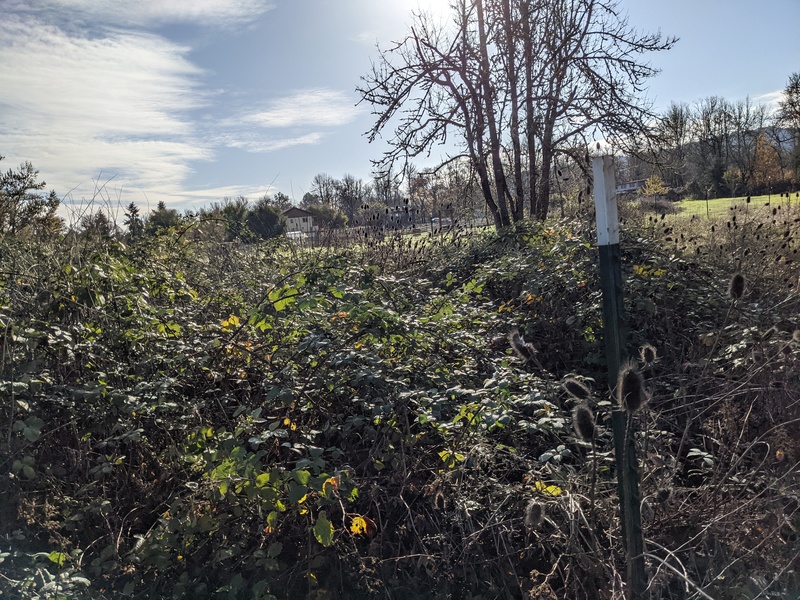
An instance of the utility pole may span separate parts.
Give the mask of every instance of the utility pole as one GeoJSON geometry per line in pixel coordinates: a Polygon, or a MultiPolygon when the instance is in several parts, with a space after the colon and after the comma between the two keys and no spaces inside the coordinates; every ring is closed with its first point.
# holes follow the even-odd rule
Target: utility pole
{"type": "MultiPolygon", "coordinates": [[[[604,333],[609,380],[610,386],[615,386],[625,353],[624,310],[619,239],[619,226],[613,156],[604,155],[592,157],[601,286],[603,297],[603,311],[604,333]]],[[[612,411],[612,425],[623,538],[627,565],[628,600],[644,600],[647,587],[647,580],[644,561],[644,546],[641,522],[638,465],[632,435],[628,435],[628,420],[633,417],[619,406],[612,411]]]]}

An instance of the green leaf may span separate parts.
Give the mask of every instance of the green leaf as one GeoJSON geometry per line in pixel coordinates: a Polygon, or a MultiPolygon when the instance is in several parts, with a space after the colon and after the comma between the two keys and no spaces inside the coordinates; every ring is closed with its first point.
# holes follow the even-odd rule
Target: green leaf
{"type": "Polygon", "coordinates": [[[308,491],[307,487],[303,486],[296,485],[290,482],[288,492],[288,498],[290,502],[294,504],[299,502],[306,497],[308,491]]]}
{"type": "Polygon", "coordinates": [[[307,486],[310,480],[310,472],[305,470],[295,470],[293,473],[296,481],[302,485],[307,486]]]}
{"type": "Polygon", "coordinates": [[[60,567],[65,564],[67,558],[67,554],[60,552],[53,551],[48,555],[48,559],[60,567]]]}
{"type": "Polygon", "coordinates": [[[313,528],[313,532],[316,539],[319,543],[325,547],[329,547],[333,542],[334,532],[334,528],[328,519],[326,514],[323,510],[319,515],[318,519],[313,528]]]}

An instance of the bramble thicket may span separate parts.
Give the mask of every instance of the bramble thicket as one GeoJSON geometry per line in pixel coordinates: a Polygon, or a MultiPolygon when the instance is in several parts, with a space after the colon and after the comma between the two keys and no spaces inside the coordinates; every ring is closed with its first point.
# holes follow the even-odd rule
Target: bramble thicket
{"type": "MultiPolygon", "coordinates": [[[[0,239],[0,428],[0,534],[0,592],[13,598],[501,598],[620,598],[625,570],[608,415],[617,401],[605,373],[597,260],[590,206],[567,201],[563,219],[496,230],[474,229],[413,233],[354,230],[315,248],[283,238],[228,242],[217,221],[186,217],[176,226],[134,235],[63,234],[46,237],[7,232],[0,239]],[[531,352],[514,353],[513,331],[531,352]]],[[[655,213],[636,201],[622,203],[622,250],[628,352],[644,382],[647,402],[635,414],[648,580],[653,598],[793,598],[798,594],[800,415],[797,248],[800,198],[775,195],[734,204],[724,217],[655,213]]]]}

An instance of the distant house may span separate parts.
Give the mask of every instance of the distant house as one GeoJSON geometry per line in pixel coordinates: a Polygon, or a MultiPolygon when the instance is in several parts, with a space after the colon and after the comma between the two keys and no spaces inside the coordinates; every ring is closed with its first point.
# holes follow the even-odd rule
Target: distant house
{"type": "Polygon", "coordinates": [[[619,194],[634,193],[638,191],[645,186],[647,180],[643,179],[617,184],[616,189],[616,193],[619,194]]]}
{"type": "Polygon", "coordinates": [[[292,207],[283,212],[283,216],[286,218],[287,226],[287,234],[295,233],[295,235],[289,237],[296,237],[297,233],[306,234],[315,231],[313,223],[313,214],[297,207],[292,207]]]}

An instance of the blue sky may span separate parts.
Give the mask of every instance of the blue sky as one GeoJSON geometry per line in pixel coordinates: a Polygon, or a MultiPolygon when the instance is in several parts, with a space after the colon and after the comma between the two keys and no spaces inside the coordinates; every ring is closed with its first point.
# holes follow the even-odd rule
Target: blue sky
{"type": "MultiPolygon", "coordinates": [[[[256,197],[280,191],[299,202],[315,174],[324,172],[339,179],[346,173],[369,180],[372,160],[380,155],[383,146],[369,143],[363,133],[373,124],[368,106],[358,106],[355,88],[377,54],[376,43],[384,47],[404,34],[413,8],[443,14],[449,0],[83,0],[0,0],[0,155],[7,157],[0,166],[4,170],[30,159],[53,190],[73,204],[91,200],[113,206],[136,202],[146,211],[161,200],[178,209],[196,208],[226,196],[256,197]]],[[[800,0],[621,0],[635,28],[681,37],[674,50],[650,57],[663,72],[651,81],[650,96],[658,109],[674,100],[692,103],[709,95],[774,102],[793,71],[800,70],[800,45],[795,34],[800,20],[800,0]]]]}

